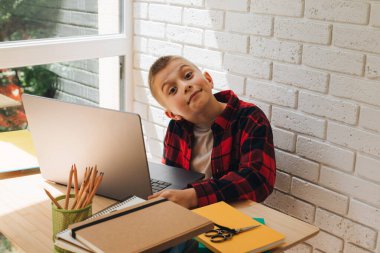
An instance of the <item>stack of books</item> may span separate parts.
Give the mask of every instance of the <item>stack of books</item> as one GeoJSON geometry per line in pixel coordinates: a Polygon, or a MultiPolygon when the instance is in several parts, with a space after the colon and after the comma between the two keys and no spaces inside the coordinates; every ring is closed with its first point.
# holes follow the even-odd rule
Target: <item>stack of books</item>
{"type": "Polygon", "coordinates": [[[213,223],[208,219],[196,214],[185,208],[163,198],[146,201],[135,196],[116,205],[110,207],[94,215],[90,218],[84,221],[70,225],[68,229],[57,234],[55,245],[61,248],[72,251],[81,253],[98,252],[140,252],[144,251],[155,252],[159,252],[179,244],[213,228],[213,223]]]}

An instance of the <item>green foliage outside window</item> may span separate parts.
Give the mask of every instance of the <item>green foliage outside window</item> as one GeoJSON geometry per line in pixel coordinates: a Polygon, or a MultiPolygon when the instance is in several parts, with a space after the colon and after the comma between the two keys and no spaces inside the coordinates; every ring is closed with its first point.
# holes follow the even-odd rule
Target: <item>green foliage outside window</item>
{"type": "MultiPolygon", "coordinates": [[[[45,0],[0,0],[0,42],[9,41],[43,38],[48,38],[54,33],[55,23],[51,19],[57,16],[57,1],[45,0]]],[[[58,76],[53,72],[41,65],[42,66],[35,66],[12,69],[0,69],[0,94],[4,95],[17,101],[21,101],[21,95],[23,92],[36,95],[48,97],[54,97],[58,87],[58,76]]],[[[20,107],[0,108],[0,132],[22,129],[26,127],[27,123],[23,108],[19,106],[20,107]]]]}

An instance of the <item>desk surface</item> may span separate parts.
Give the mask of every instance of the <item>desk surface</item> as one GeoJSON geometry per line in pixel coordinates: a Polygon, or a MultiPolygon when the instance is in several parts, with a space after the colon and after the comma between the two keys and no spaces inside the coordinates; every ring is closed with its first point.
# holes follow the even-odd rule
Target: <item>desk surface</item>
{"type": "MultiPolygon", "coordinates": [[[[0,231],[17,247],[26,252],[52,252],[53,245],[52,238],[51,207],[49,199],[44,193],[43,188],[47,188],[55,197],[65,193],[65,187],[43,180],[40,174],[31,174],[27,172],[28,175],[23,176],[18,173],[16,178],[9,174],[9,178],[3,178],[0,182],[0,231]]],[[[239,209],[252,217],[260,217],[264,218],[267,225],[284,234],[286,237],[285,243],[271,252],[281,252],[309,238],[318,233],[319,229],[314,226],[267,207],[261,204],[250,201],[245,201],[232,204],[239,209]]],[[[95,196],[93,204],[93,212],[96,212],[114,203],[115,201],[101,197],[95,196]]]]}

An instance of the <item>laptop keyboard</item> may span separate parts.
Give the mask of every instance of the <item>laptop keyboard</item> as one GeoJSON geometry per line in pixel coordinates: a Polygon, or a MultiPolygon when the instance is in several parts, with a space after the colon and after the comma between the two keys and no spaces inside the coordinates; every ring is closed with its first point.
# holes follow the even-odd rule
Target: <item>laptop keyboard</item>
{"type": "Polygon", "coordinates": [[[170,183],[162,181],[155,179],[151,179],[151,184],[153,193],[155,193],[164,189],[171,185],[170,183]]]}

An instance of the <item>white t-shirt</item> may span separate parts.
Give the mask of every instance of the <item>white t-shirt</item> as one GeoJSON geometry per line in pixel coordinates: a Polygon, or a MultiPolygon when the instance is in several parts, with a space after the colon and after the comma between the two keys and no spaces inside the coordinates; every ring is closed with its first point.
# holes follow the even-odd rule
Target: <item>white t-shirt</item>
{"type": "Polygon", "coordinates": [[[191,170],[205,174],[205,179],[208,179],[212,177],[211,162],[211,154],[213,146],[213,136],[212,131],[210,127],[205,128],[194,126],[194,145],[192,151],[191,170]]]}

